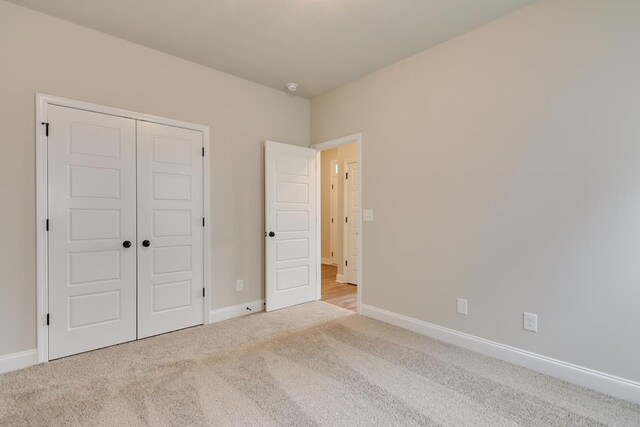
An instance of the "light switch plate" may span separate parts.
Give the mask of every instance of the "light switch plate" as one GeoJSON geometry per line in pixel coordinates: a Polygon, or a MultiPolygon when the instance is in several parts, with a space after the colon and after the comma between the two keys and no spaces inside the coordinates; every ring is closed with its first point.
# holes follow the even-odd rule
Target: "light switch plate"
{"type": "Polygon", "coordinates": [[[372,221],[374,220],[374,216],[373,211],[372,209],[363,209],[363,221],[372,221]]]}

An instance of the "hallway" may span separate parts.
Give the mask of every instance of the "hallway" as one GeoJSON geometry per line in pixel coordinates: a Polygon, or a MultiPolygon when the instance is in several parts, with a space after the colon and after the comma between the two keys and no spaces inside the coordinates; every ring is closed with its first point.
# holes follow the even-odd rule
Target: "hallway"
{"type": "Polygon", "coordinates": [[[337,266],[322,264],[322,301],[348,309],[357,312],[357,286],[349,284],[340,283],[336,281],[337,271],[337,266]]]}

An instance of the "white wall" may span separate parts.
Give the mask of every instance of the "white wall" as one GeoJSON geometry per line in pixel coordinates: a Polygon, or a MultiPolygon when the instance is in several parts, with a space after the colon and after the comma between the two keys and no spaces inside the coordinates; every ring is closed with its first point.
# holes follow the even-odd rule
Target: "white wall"
{"type": "Polygon", "coordinates": [[[488,25],[374,73],[312,101],[312,143],[363,132],[363,207],[375,210],[375,222],[364,222],[364,303],[530,351],[636,381],[640,381],[640,113],[640,2],[635,0],[544,0],[488,25]],[[522,314],[525,310],[539,314],[539,334],[522,331],[522,314]],[[456,297],[469,299],[469,317],[456,315],[456,297]]]}
{"type": "Polygon", "coordinates": [[[8,3],[0,0],[0,197],[0,355],[35,348],[35,183],[34,93],[39,92],[207,125],[211,128],[212,214],[213,240],[212,244],[213,276],[212,309],[263,299],[263,140],[267,139],[309,146],[309,102],[247,81],[8,3]],[[244,292],[235,292],[235,278],[244,278],[244,292]]]}
{"type": "MultiPolygon", "coordinates": [[[[331,254],[330,239],[331,215],[331,181],[332,175],[331,166],[331,162],[337,159],[338,149],[334,149],[326,150],[321,152],[321,238],[321,256],[323,260],[330,259],[331,254]]],[[[335,187],[334,192],[340,189],[335,187]]]]}

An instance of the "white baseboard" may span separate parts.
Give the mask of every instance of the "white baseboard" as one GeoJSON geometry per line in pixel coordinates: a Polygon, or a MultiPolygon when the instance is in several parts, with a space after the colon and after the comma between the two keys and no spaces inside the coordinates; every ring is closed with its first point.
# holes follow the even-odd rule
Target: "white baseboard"
{"type": "Polygon", "coordinates": [[[327,265],[333,265],[333,264],[330,258],[321,258],[321,263],[327,265]]]}
{"type": "Polygon", "coordinates": [[[345,283],[344,279],[344,275],[342,274],[337,274],[336,278],[336,282],[341,283],[345,283]]]}
{"type": "Polygon", "coordinates": [[[262,311],[264,311],[264,299],[250,302],[213,310],[210,311],[209,319],[209,323],[214,323],[262,311]]]}
{"type": "Polygon", "coordinates": [[[361,304],[360,311],[362,315],[407,329],[433,338],[512,363],[548,375],[607,394],[636,403],[640,403],[640,383],[605,373],[520,349],[440,326],[372,306],[361,304]]]}
{"type": "Polygon", "coordinates": [[[38,358],[36,349],[32,349],[16,353],[5,355],[0,356],[0,373],[8,372],[20,369],[34,365],[38,363],[38,358]]]}

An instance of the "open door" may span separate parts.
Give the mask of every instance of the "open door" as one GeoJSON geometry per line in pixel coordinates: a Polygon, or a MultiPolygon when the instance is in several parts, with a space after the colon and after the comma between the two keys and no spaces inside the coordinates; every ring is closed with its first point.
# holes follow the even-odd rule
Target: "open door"
{"type": "Polygon", "coordinates": [[[316,168],[318,152],[313,149],[267,141],[265,145],[265,184],[266,310],[270,311],[318,299],[319,293],[317,239],[317,172],[316,168]]]}
{"type": "Polygon", "coordinates": [[[358,161],[347,161],[345,165],[344,198],[344,214],[345,218],[344,231],[344,243],[343,247],[345,264],[344,269],[344,280],[348,283],[358,285],[359,231],[359,215],[358,196],[359,192],[358,171],[358,161]]]}

